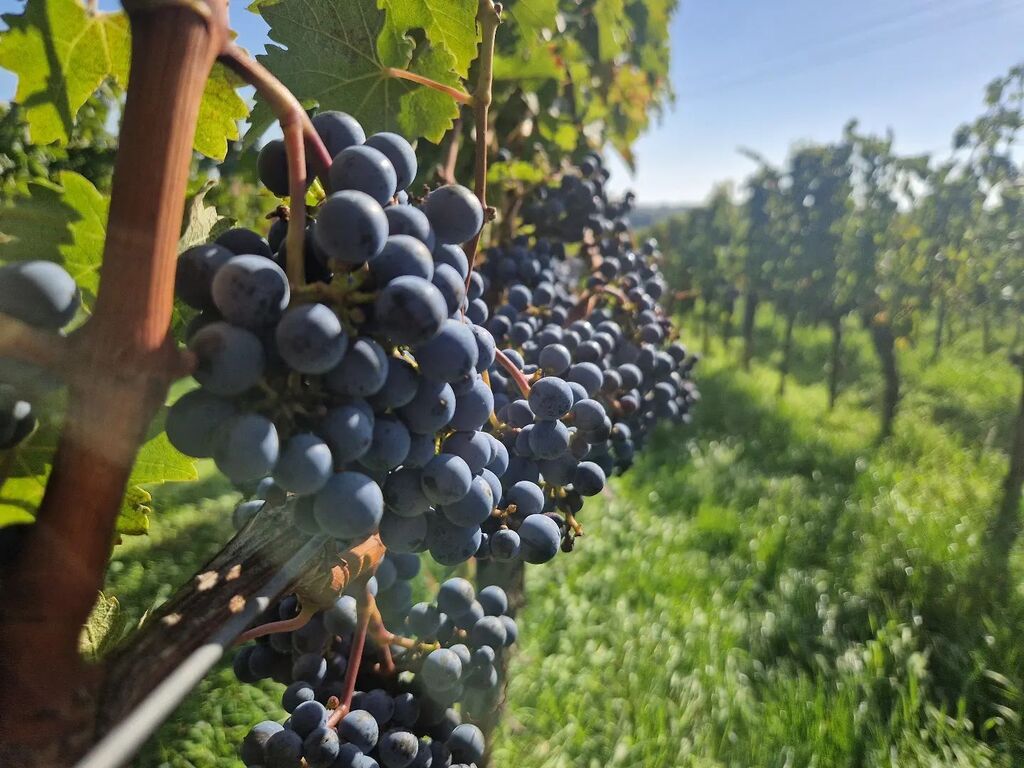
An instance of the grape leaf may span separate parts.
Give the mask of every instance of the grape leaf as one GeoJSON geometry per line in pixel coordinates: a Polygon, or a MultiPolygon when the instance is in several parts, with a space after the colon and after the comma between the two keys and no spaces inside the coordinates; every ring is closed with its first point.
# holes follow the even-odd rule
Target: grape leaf
{"type": "Polygon", "coordinates": [[[83,656],[91,662],[97,662],[123,639],[129,627],[129,620],[127,615],[121,612],[118,600],[113,596],[108,596],[101,592],[86,623],[82,629],[79,641],[79,649],[83,656]]]}
{"type": "Polygon", "coordinates": [[[220,63],[215,63],[205,87],[199,110],[197,128],[193,144],[195,150],[212,159],[223,160],[226,156],[229,142],[235,141],[240,137],[239,122],[249,115],[249,107],[236,90],[246,84],[240,78],[220,63]]]}
{"type": "Polygon", "coordinates": [[[559,0],[518,0],[513,4],[506,11],[526,35],[532,34],[535,30],[555,29],[559,0]]]}
{"type": "Polygon", "coordinates": [[[126,72],[129,47],[127,18],[121,13],[90,12],[76,0],[28,0],[23,14],[3,14],[0,18],[9,28],[0,35],[0,65],[19,76],[15,100],[23,106],[33,143],[67,142],[78,110],[109,75],[126,72]]]}
{"type": "Polygon", "coordinates": [[[394,27],[401,30],[423,29],[426,37],[434,47],[443,47],[454,59],[454,69],[461,77],[465,77],[476,54],[479,36],[475,19],[477,8],[477,1],[455,0],[394,0],[386,4],[387,21],[394,27]]]}
{"type": "Polygon", "coordinates": [[[208,192],[216,185],[216,181],[208,181],[202,185],[196,193],[186,201],[186,209],[183,217],[182,232],[178,246],[179,253],[192,246],[209,241],[214,230],[222,219],[215,207],[206,203],[205,198],[208,192]]]}
{"type": "MultiPolygon", "coordinates": [[[[249,8],[259,13],[270,26],[269,36],[277,45],[268,45],[266,53],[258,57],[306,107],[346,111],[360,121],[368,133],[388,130],[398,132],[412,140],[421,136],[438,143],[459,113],[457,102],[443,93],[385,75],[385,68],[390,67],[411,71],[455,88],[463,88],[457,72],[458,61],[443,43],[418,46],[409,33],[411,28],[397,25],[373,0],[257,0],[249,8]],[[312,50],[318,52],[314,58],[299,53],[312,50]]],[[[274,120],[269,109],[261,99],[251,115],[250,142],[258,138],[274,120]]],[[[417,17],[411,12],[399,14],[403,25],[417,17]]],[[[422,19],[418,26],[430,32],[431,19],[422,19]]]]}
{"type": "MultiPolygon", "coordinates": [[[[28,0],[23,14],[3,14],[0,18],[10,29],[0,33],[0,66],[19,76],[15,100],[23,106],[31,138],[35,144],[67,143],[79,109],[104,81],[110,78],[121,88],[127,87],[131,49],[129,21],[123,12],[110,13],[90,11],[77,0],[28,0]]],[[[239,137],[238,121],[248,116],[248,106],[235,90],[244,83],[221,64],[216,63],[206,84],[200,108],[193,148],[210,158],[224,159],[228,142],[239,137]]]]}
{"type": "MultiPolygon", "coordinates": [[[[140,448],[128,482],[128,488],[122,502],[116,529],[121,535],[140,535],[148,532],[151,495],[141,486],[170,482],[194,481],[198,478],[195,461],[174,449],[163,430],[162,414],[150,427],[147,439],[140,448]]],[[[42,499],[59,438],[57,424],[44,424],[20,446],[7,454],[4,461],[8,464],[7,478],[0,489],[0,527],[14,523],[32,521],[42,499]]]]}
{"type": "Polygon", "coordinates": [[[625,38],[624,20],[625,14],[624,0],[596,0],[593,9],[595,24],[598,31],[598,48],[600,60],[605,63],[613,60],[623,49],[625,38]]]}
{"type": "Polygon", "coordinates": [[[106,230],[108,200],[84,176],[65,170],[59,177],[59,185],[41,180],[30,184],[30,197],[17,199],[14,204],[0,210],[0,232],[9,240],[4,244],[3,261],[17,261],[31,259],[45,259],[61,263],[83,291],[83,304],[88,307],[96,295],[106,230]]]}

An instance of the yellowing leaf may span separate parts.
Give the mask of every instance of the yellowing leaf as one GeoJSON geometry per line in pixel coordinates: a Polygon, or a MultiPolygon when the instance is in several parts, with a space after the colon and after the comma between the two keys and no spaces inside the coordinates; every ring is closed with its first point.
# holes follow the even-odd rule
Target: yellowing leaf
{"type": "Polygon", "coordinates": [[[210,158],[221,160],[225,158],[229,142],[236,141],[240,135],[238,123],[249,115],[249,107],[236,90],[245,84],[242,80],[220,63],[216,63],[207,82],[200,106],[196,132],[193,145],[195,150],[210,158]]]}

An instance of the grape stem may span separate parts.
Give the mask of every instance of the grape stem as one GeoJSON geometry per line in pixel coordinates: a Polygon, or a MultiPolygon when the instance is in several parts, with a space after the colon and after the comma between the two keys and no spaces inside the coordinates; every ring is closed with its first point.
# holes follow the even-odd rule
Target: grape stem
{"type": "MultiPolygon", "coordinates": [[[[496,33],[501,17],[502,5],[491,0],[479,0],[477,19],[481,29],[481,38],[477,81],[472,100],[475,128],[475,179],[474,190],[485,213],[485,224],[487,220],[486,182],[487,174],[489,125],[488,114],[492,98],[493,69],[496,33]]],[[[465,246],[469,267],[466,280],[467,290],[475,267],[482,227],[465,246]]]]}
{"type": "Polygon", "coordinates": [[[404,69],[389,67],[385,67],[382,71],[385,76],[393,78],[406,80],[420,84],[448,95],[461,104],[473,105],[474,97],[467,92],[404,69]]]}
{"type": "Polygon", "coordinates": [[[449,140],[447,145],[444,165],[439,169],[439,176],[442,182],[446,184],[455,184],[455,169],[461,144],[462,132],[462,118],[460,117],[455,120],[449,133],[449,140]]]}
{"type": "Polygon", "coordinates": [[[316,612],[316,608],[309,606],[303,606],[299,614],[290,619],[268,623],[252,628],[241,635],[236,639],[235,644],[240,645],[266,635],[295,631],[307,625],[316,612]]]}
{"type": "Polygon", "coordinates": [[[513,378],[523,397],[528,397],[531,390],[531,385],[524,375],[512,360],[507,357],[502,350],[496,350],[496,360],[506,371],[513,378]]]}
{"type": "Polygon", "coordinates": [[[358,623],[348,661],[345,683],[344,697],[338,707],[333,711],[328,720],[327,727],[332,728],[336,727],[341,720],[350,709],[355,690],[356,682],[364,651],[368,627],[371,616],[375,609],[375,602],[367,587],[358,602],[358,623]]]}
{"type": "Polygon", "coordinates": [[[332,159],[303,108],[294,95],[270,72],[236,44],[229,42],[219,59],[256,89],[267,102],[278,118],[284,137],[288,170],[290,206],[293,220],[288,227],[286,271],[292,286],[302,286],[305,281],[304,254],[305,237],[306,147],[312,151],[312,158],[321,182],[328,186],[327,174],[332,159]]]}

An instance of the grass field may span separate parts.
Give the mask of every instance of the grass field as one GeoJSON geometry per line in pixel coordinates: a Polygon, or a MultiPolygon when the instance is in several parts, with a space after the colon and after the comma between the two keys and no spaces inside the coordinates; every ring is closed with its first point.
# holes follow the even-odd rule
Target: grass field
{"type": "MultiPolygon", "coordinates": [[[[765,360],[744,374],[721,345],[700,365],[702,399],[694,425],[660,432],[630,474],[613,484],[613,493],[583,511],[587,535],[570,555],[527,571],[528,603],[493,765],[532,768],[563,766],[1010,766],[1024,764],[1024,652],[1019,641],[1024,605],[1019,589],[993,610],[983,611],[987,570],[978,539],[998,501],[1009,428],[1019,392],[1020,377],[999,355],[983,356],[970,336],[960,339],[937,365],[927,365],[925,351],[903,351],[907,393],[893,439],[878,445],[874,405],[879,382],[868,344],[858,332],[848,338],[844,393],[835,411],[827,412],[823,370],[829,344],[826,334],[804,329],[799,332],[793,379],[784,399],[775,397],[777,376],[765,360]]],[[[150,539],[119,548],[108,585],[134,615],[140,615],[194,569],[227,536],[233,496],[226,487],[208,479],[198,488],[164,490],[150,539]]],[[[211,675],[150,744],[137,766],[232,766],[237,739],[265,712],[276,717],[277,686],[240,687],[223,667],[211,675]]],[[[1011,564],[1016,585],[1022,569],[1018,556],[1011,564]]]]}

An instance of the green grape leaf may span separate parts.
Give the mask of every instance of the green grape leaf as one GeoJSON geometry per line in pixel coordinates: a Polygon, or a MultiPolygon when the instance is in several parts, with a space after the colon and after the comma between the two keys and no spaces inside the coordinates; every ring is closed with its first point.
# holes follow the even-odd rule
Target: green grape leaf
{"type": "Polygon", "coordinates": [[[149,533],[149,516],[152,512],[152,495],[144,489],[138,486],[132,486],[127,489],[116,524],[116,532],[120,535],[126,536],[145,535],[149,533]]]}
{"type": "Polygon", "coordinates": [[[535,31],[543,29],[555,29],[558,10],[559,0],[518,0],[513,4],[506,11],[527,36],[535,31]]]}
{"type": "Polygon", "coordinates": [[[488,168],[488,182],[492,184],[500,184],[512,182],[521,182],[531,184],[538,184],[547,177],[547,173],[536,162],[516,161],[492,163],[488,168]]]}
{"type": "MultiPolygon", "coordinates": [[[[436,45],[418,44],[409,35],[410,27],[399,26],[371,0],[347,0],[341,4],[332,0],[257,0],[249,8],[259,13],[270,26],[269,36],[277,45],[268,45],[266,54],[258,57],[306,107],[345,111],[357,118],[368,133],[388,130],[400,133],[411,139],[422,137],[438,143],[459,113],[457,102],[445,94],[384,74],[387,67],[407,70],[456,88],[463,88],[457,69],[459,63],[442,41],[436,45]],[[315,60],[295,52],[316,50],[315,60]]],[[[252,114],[248,141],[255,141],[274,120],[266,102],[259,100],[252,114]]],[[[422,19],[418,26],[430,33],[430,19],[422,19]]],[[[415,16],[410,12],[399,15],[407,23],[415,16]]]]}
{"type": "Polygon", "coordinates": [[[478,4],[475,0],[393,0],[385,5],[389,25],[401,30],[423,29],[426,37],[433,47],[445,48],[454,61],[453,68],[460,77],[465,77],[476,54],[479,37],[475,18],[478,4]]]}
{"type": "Polygon", "coordinates": [[[215,63],[207,82],[200,105],[196,132],[193,145],[195,150],[212,159],[223,160],[226,156],[229,142],[235,141],[240,137],[239,122],[249,115],[249,107],[236,90],[245,85],[243,80],[220,63],[215,63]]]}
{"type": "Polygon", "coordinates": [[[494,61],[493,76],[495,81],[524,81],[561,78],[561,70],[558,63],[558,59],[551,45],[538,40],[531,43],[517,46],[513,53],[495,55],[494,61]]]}
{"type": "MultiPolygon", "coordinates": [[[[116,530],[120,535],[141,535],[148,531],[152,498],[149,492],[140,486],[172,482],[195,481],[198,477],[195,461],[174,449],[163,430],[164,411],[152,424],[146,440],[141,447],[129,478],[127,491],[121,505],[116,530]]],[[[54,424],[44,424],[24,442],[5,457],[8,467],[7,477],[0,489],[0,527],[15,523],[32,521],[42,499],[59,438],[58,427],[54,424]]]]}
{"type": "Polygon", "coordinates": [[[182,225],[182,232],[177,249],[181,252],[192,246],[209,241],[214,230],[221,221],[221,217],[214,206],[207,203],[205,198],[208,192],[217,184],[213,181],[208,181],[202,185],[198,191],[186,201],[186,208],[182,225]]]}
{"type": "Polygon", "coordinates": [[[79,641],[79,649],[85,659],[92,662],[97,662],[123,639],[129,628],[129,619],[120,609],[119,603],[116,597],[108,596],[101,592],[86,623],[82,629],[79,641]]]}
{"type": "Polygon", "coordinates": [[[107,77],[113,74],[116,80],[126,70],[129,50],[127,18],[121,13],[102,13],[89,11],[76,0],[28,0],[22,14],[3,14],[0,18],[9,28],[0,34],[0,66],[13,72],[18,78],[15,100],[23,106],[31,137],[36,145],[67,141],[79,109],[107,77]]]}
{"type": "Polygon", "coordinates": [[[604,62],[609,62],[622,52],[625,42],[625,34],[624,25],[625,13],[624,0],[596,0],[593,9],[595,25],[598,31],[598,48],[600,60],[604,62]]]}
{"type": "Polygon", "coordinates": [[[42,259],[55,261],[63,265],[82,290],[84,305],[88,308],[94,299],[98,288],[100,267],[105,239],[108,201],[85,177],[70,171],[60,173],[58,185],[43,181],[31,182],[29,197],[16,200],[14,204],[0,210],[0,231],[8,240],[3,247],[3,261],[42,259]]]}

